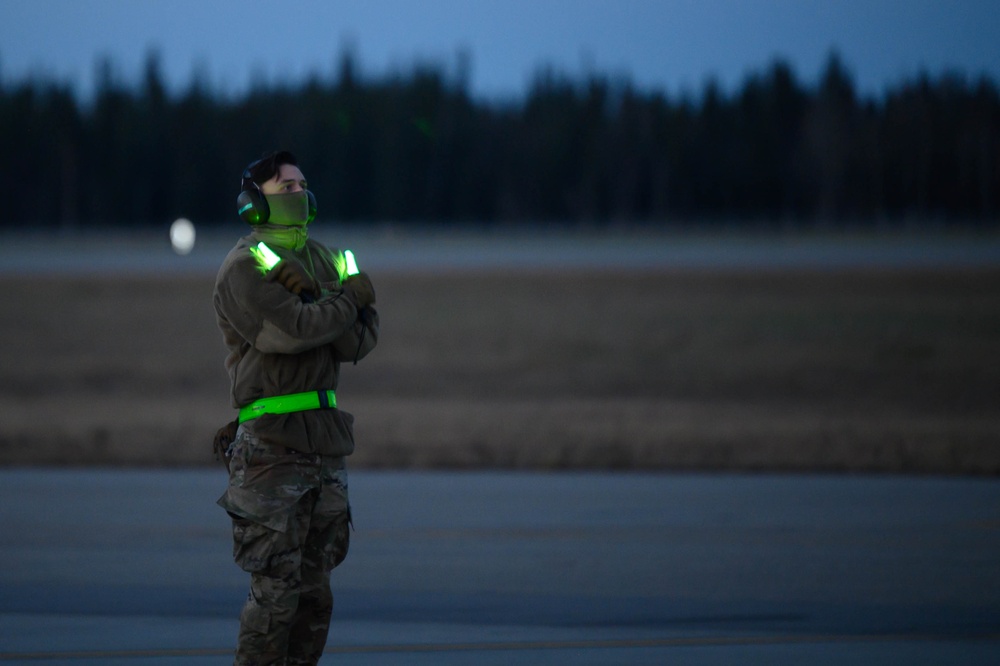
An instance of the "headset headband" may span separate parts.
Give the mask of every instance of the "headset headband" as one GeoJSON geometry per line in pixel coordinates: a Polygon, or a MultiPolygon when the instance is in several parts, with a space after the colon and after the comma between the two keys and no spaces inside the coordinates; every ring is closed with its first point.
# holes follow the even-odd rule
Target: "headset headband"
{"type": "Polygon", "coordinates": [[[245,191],[251,188],[260,189],[258,184],[253,181],[252,171],[264,160],[262,159],[257,159],[249,164],[244,171],[241,180],[241,191],[245,191]]]}

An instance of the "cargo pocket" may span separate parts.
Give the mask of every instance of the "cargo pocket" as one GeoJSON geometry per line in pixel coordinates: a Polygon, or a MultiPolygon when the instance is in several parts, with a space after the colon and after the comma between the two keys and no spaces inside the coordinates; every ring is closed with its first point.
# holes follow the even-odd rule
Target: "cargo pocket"
{"type": "Polygon", "coordinates": [[[346,558],[350,544],[350,533],[351,517],[349,508],[342,518],[337,520],[334,524],[333,536],[326,569],[329,571],[340,565],[346,558]]]}
{"type": "Polygon", "coordinates": [[[233,520],[233,556],[236,563],[243,570],[249,572],[259,572],[267,569],[274,549],[274,542],[280,533],[268,527],[230,513],[233,520]]]}
{"type": "Polygon", "coordinates": [[[241,627],[249,629],[254,632],[265,635],[268,634],[270,627],[271,614],[269,610],[260,604],[255,597],[251,594],[248,598],[241,611],[240,616],[240,621],[241,627]]]}
{"type": "Polygon", "coordinates": [[[342,511],[334,515],[328,517],[322,528],[310,532],[307,544],[304,549],[304,565],[310,569],[328,572],[335,568],[345,560],[350,544],[350,511],[342,511]]]}
{"type": "Polygon", "coordinates": [[[321,475],[321,491],[314,510],[314,517],[322,517],[323,528],[321,537],[322,551],[322,566],[328,572],[343,562],[347,555],[350,543],[351,511],[348,495],[348,477],[344,458],[324,457],[321,475]]]}

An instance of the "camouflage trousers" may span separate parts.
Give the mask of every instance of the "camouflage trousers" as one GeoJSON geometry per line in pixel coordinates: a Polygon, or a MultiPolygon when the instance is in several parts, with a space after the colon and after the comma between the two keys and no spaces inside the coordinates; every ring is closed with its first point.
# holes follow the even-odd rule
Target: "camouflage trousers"
{"type": "Polygon", "coordinates": [[[330,587],[330,571],[345,559],[349,545],[350,513],[345,462],[343,458],[305,454],[264,444],[241,427],[231,448],[229,488],[218,502],[232,517],[234,561],[251,575],[249,595],[242,609],[235,665],[246,666],[317,664],[325,648],[334,599],[330,587]]]}

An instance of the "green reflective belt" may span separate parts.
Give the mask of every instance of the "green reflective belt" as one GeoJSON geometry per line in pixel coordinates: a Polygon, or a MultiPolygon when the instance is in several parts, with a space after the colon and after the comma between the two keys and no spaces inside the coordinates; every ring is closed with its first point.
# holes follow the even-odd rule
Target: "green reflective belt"
{"type": "Polygon", "coordinates": [[[336,408],[336,395],[334,390],[323,390],[269,397],[259,399],[241,408],[239,412],[239,423],[256,418],[264,414],[281,414],[318,409],[336,408]]]}

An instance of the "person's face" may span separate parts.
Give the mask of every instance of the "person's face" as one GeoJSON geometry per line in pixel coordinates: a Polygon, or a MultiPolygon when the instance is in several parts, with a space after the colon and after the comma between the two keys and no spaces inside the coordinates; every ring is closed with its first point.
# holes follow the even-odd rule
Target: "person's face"
{"type": "Polygon", "coordinates": [[[285,194],[305,191],[307,188],[307,183],[301,171],[297,166],[289,164],[283,164],[279,166],[278,171],[274,177],[260,185],[261,192],[266,195],[285,194]]]}

